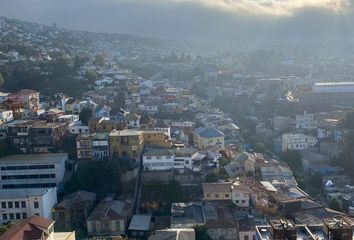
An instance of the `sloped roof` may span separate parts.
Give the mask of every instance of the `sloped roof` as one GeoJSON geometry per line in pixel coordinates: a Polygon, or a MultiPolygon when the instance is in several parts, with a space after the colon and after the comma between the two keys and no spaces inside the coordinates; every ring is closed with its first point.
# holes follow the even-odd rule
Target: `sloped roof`
{"type": "Polygon", "coordinates": [[[91,192],[85,191],[78,191],[65,196],[63,200],[54,207],[57,208],[63,208],[69,210],[75,207],[76,204],[89,201],[93,202],[96,198],[96,194],[91,192]]]}
{"type": "Polygon", "coordinates": [[[136,121],[140,119],[141,117],[137,114],[133,113],[129,113],[127,114],[126,114],[124,118],[126,119],[124,120],[131,121],[136,121]]]}
{"type": "Polygon", "coordinates": [[[200,128],[196,129],[195,133],[201,137],[206,138],[225,137],[224,136],[224,134],[215,128],[200,128]]]}
{"type": "Polygon", "coordinates": [[[0,240],[15,240],[24,239],[28,240],[37,239],[47,239],[48,235],[45,231],[52,225],[54,224],[54,221],[40,217],[36,215],[28,219],[18,221],[4,233],[0,236],[0,240]]]}
{"type": "Polygon", "coordinates": [[[132,204],[131,202],[127,200],[125,201],[113,200],[110,198],[106,198],[101,201],[96,207],[90,215],[87,220],[95,220],[100,221],[104,218],[108,218],[112,220],[116,219],[117,220],[126,218],[129,214],[132,208],[132,204]]]}

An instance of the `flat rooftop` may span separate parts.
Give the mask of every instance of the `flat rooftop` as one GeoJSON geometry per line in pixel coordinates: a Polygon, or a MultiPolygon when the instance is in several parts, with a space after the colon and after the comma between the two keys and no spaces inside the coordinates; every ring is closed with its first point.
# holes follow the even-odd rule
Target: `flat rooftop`
{"type": "Polygon", "coordinates": [[[108,135],[111,136],[138,136],[142,134],[143,132],[144,131],[128,130],[121,130],[119,131],[113,131],[108,135]]]}
{"type": "Polygon", "coordinates": [[[32,188],[34,189],[6,189],[0,190],[0,200],[11,199],[26,198],[32,196],[43,196],[47,193],[54,190],[55,191],[56,191],[55,188],[41,189],[40,188],[38,189],[32,188]]]}
{"type": "Polygon", "coordinates": [[[66,153],[46,153],[44,154],[29,154],[19,155],[21,154],[7,156],[0,159],[0,165],[17,164],[29,164],[36,163],[41,164],[41,162],[46,163],[48,162],[53,163],[60,163],[68,159],[68,154],[66,153]]]}
{"type": "Polygon", "coordinates": [[[152,217],[151,215],[133,215],[129,226],[129,230],[147,231],[151,230],[150,229],[150,226],[152,217]]]}

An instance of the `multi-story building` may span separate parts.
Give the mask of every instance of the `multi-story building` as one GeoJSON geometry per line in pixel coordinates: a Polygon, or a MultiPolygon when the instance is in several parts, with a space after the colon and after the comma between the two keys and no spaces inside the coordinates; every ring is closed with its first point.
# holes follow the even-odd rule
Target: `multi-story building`
{"type": "Polygon", "coordinates": [[[155,170],[159,171],[175,169],[181,172],[185,171],[183,169],[188,169],[194,172],[199,172],[203,169],[204,160],[206,156],[202,154],[199,154],[197,149],[191,148],[183,148],[171,150],[164,148],[154,148],[146,151],[143,155],[143,162],[144,170],[155,170]]]}
{"type": "Polygon", "coordinates": [[[199,128],[195,130],[193,134],[193,138],[194,146],[198,148],[199,149],[204,149],[210,146],[214,146],[216,145],[220,146],[220,148],[224,147],[224,134],[215,128],[199,128]]]}
{"type": "Polygon", "coordinates": [[[68,127],[68,132],[71,134],[76,135],[84,133],[89,133],[89,127],[81,122],[82,121],[74,121],[76,122],[71,122],[68,127]]]}
{"type": "Polygon", "coordinates": [[[56,187],[60,190],[62,188],[65,171],[65,163],[68,159],[68,154],[64,153],[49,153],[47,154],[39,154],[17,155],[11,155],[0,159],[0,175],[1,179],[0,184],[0,189],[34,188],[45,188],[56,187]]]}
{"type": "Polygon", "coordinates": [[[194,172],[198,172],[202,171],[205,161],[205,159],[206,155],[200,154],[197,149],[193,148],[178,148],[180,149],[175,149],[173,150],[175,157],[174,169],[182,169],[186,168],[193,171],[194,172]]]}
{"type": "Polygon", "coordinates": [[[152,147],[158,147],[167,148],[171,148],[172,144],[172,142],[168,136],[167,137],[164,131],[143,131],[143,137],[145,146],[152,147]]]}
{"type": "Polygon", "coordinates": [[[57,202],[57,197],[56,188],[50,188],[48,189],[6,189],[0,190],[0,203],[1,205],[0,224],[3,224],[7,222],[12,221],[29,218],[35,215],[51,219],[51,213],[52,209],[57,202]]]}
{"type": "Polygon", "coordinates": [[[40,103],[39,92],[34,91],[29,89],[22,89],[22,90],[15,92],[12,93],[8,95],[8,99],[11,100],[15,100],[20,102],[24,104],[24,106],[30,109],[38,108],[38,107],[40,103]]]}
{"type": "Polygon", "coordinates": [[[174,161],[175,157],[172,151],[171,151],[167,149],[153,149],[146,151],[143,155],[143,164],[144,170],[170,170],[174,168],[174,161]]]}
{"type": "Polygon", "coordinates": [[[100,202],[93,211],[90,215],[87,220],[87,229],[88,235],[93,236],[114,236],[121,235],[125,234],[127,229],[129,220],[132,214],[132,205],[131,201],[127,200],[123,201],[118,200],[114,200],[110,197],[109,197],[100,201],[100,202]]]}
{"type": "Polygon", "coordinates": [[[28,133],[29,142],[27,146],[28,152],[37,153],[45,152],[46,153],[56,151],[63,145],[66,133],[67,133],[67,127],[65,123],[47,123],[43,124],[37,124],[30,127],[28,133]]]}
{"type": "Polygon", "coordinates": [[[316,93],[353,93],[354,91],[354,82],[319,82],[313,84],[313,92],[316,93]]]}
{"type": "Polygon", "coordinates": [[[55,229],[62,231],[71,231],[77,228],[82,227],[93,208],[96,201],[96,194],[91,192],[83,191],[78,191],[68,195],[64,197],[64,199],[55,206],[52,211],[53,220],[55,221],[55,229]]]}
{"type": "Polygon", "coordinates": [[[83,134],[79,135],[76,139],[77,153],[77,158],[80,159],[90,159],[97,160],[104,159],[109,157],[109,133],[99,132],[98,133],[88,134],[83,134]]]}
{"type": "Polygon", "coordinates": [[[20,153],[29,153],[50,152],[55,151],[62,146],[64,138],[66,134],[67,129],[65,123],[48,123],[42,120],[16,120],[6,125],[8,138],[12,146],[16,147],[20,153]]]}
{"type": "Polygon", "coordinates": [[[315,146],[317,142],[317,140],[315,137],[303,134],[283,134],[282,137],[281,142],[282,140],[282,151],[293,150],[302,150],[311,147],[315,146]]]}
{"type": "Polygon", "coordinates": [[[31,127],[37,124],[46,124],[46,122],[42,120],[16,120],[9,123],[4,126],[7,130],[7,137],[12,146],[13,146],[18,149],[19,153],[26,153],[30,152],[29,145],[30,142],[29,137],[29,132],[31,127]]]}
{"type": "Polygon", "coordinates": [[[234,182],[231,187],[232,197],[232,199],[233,203],[240,207],[250,207],[251,197],[253,193],[252,190],[243,184],[236,182],[234,182]]]}
{"type": "Polygon", "coordinates": [[[315,121],[315,115],[313,112],[312,114],[304,112],[304,114],[302,115],[296,115],[296,128],[299,129],[308,129],[308,130],[317,128],[317,121],[315,121]]]}
{"type": "Polygon", "coordinates": [[[139,159],[142,152],[144,148],[144,136],[143,131],[131,130],[125,130],[117,131],[113,130],[109,135],[110,155],[113,158],[128,159],[126,160],[136,161],[139,159]]]}

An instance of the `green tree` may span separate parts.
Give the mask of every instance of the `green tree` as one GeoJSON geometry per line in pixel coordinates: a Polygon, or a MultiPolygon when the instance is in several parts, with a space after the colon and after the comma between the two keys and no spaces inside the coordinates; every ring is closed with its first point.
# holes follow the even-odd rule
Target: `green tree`
{"type": "Polygon", "coordinates": [[[205,181],[209,183],[212,182],[217,182],[218,180],[218,175],[213,171],[214,172],[209,172],[205,177],[205,181]]]}
{"type": "Polygon", "coordinates": [[[4,233],[10,228],[14,225],[14,222],[10,222],[6,223],[0,226],[0,235],[4,233]]]}
{"type": "Polygon", "coordinates": [[[92,115],[92,110],[89,108],[86,107],[82,109],[80,113],[79,118],[83,124],[88,125],[88,123],[92,115]]]}
{"type": "Polygon", "coordinates": [[[195,235],[195,239],[198,240],[212,240],[212,238],[208,235],[207,230],[208,229],[204,226],[197,225],[194,227],[195,235]]]}
{"type": "Polygon", "coordinates": [[[72,178],[70,180],[66,185],[65,189],[67,193],[73,192],[79,190],[84,190],[93,192],[97,193],[100,198],[104,196],[109,193],[121,194],[121,172],[119,164],[117,161],[102,160],[100,161],[93,161],[89,162],[81,163],[77,172],[73,174],[72,178]]]}
{"type": "Polygon", "coordinates": [[[92,70],[88,70],[85,74],[85,78],[91,83],[92,83],[97,80],[98,80],[99,77],[96,72],[92,70]]]}
{"type": "Polygon", "coordinates": [[[281,153],[280,158],[281,161],[286,162],[293,171],[299,171],[299,172],[303,171],[303,166],[302,157],[300,152],[295,150],[288,150],[286,151],[281,153]]]}

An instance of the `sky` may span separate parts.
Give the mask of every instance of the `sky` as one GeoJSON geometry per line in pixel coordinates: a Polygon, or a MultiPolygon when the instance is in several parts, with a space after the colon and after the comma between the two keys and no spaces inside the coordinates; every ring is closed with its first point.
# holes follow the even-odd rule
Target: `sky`
{"type": "Polygon", "coordinates": [[[0,0],[0,15],[8,17],[31,21],[50,25],[55,22],[59,27],[99,32],[128,33],[174,39],[217,42],[227,41],[255,43],[288,42],[301,42],[310,43],[314,42],[343,41],[353,42],[354,36],[354,0],[0,0]]]}

